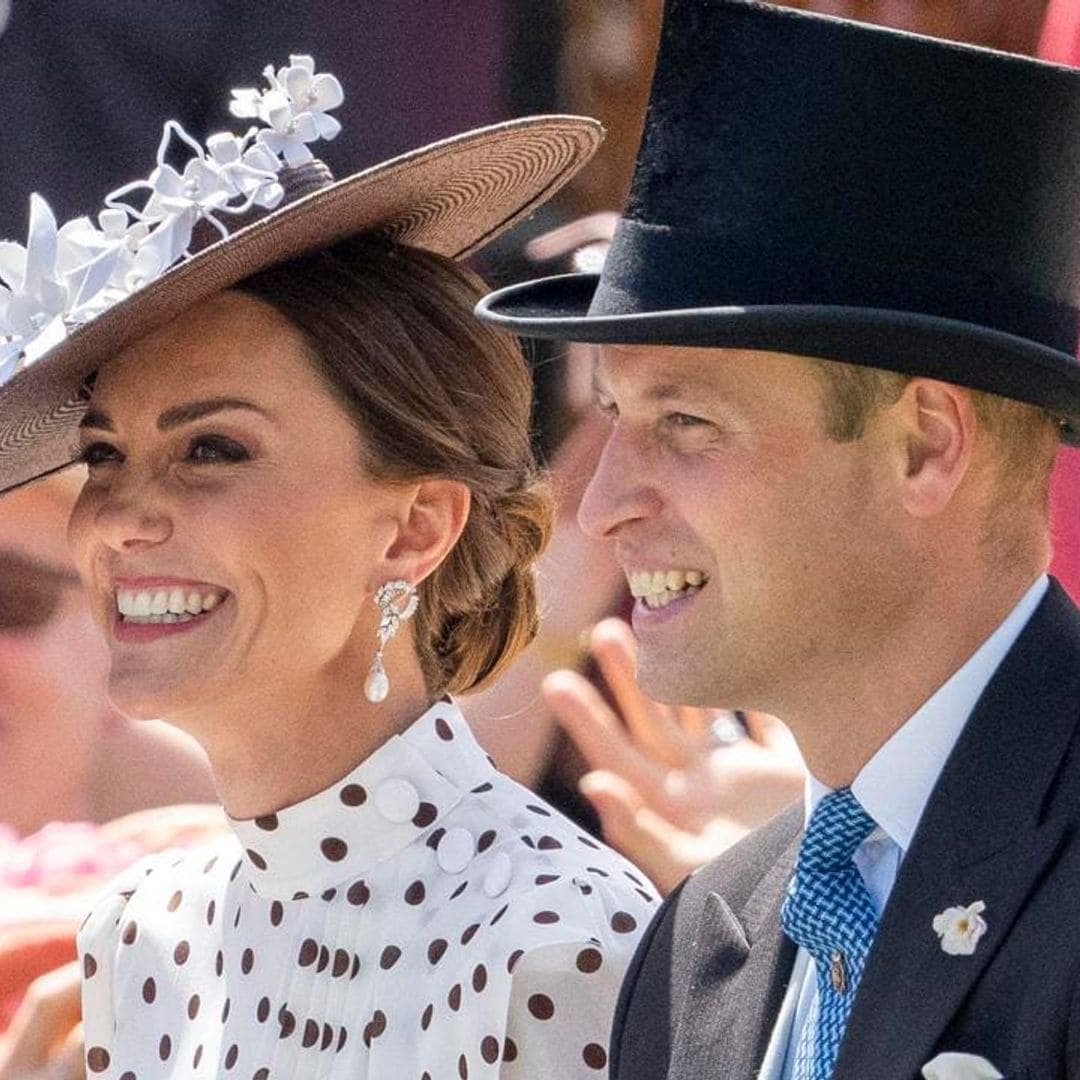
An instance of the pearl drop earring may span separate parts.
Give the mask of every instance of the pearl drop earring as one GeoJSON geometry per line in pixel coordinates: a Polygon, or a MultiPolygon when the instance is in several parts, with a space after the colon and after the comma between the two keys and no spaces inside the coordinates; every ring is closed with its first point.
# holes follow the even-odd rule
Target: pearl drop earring
{"type": "Polygon", "coordinates": [[[393,580],[385,583],[376,590],[374,600],[380,611],[378,634],[379,643],[371,668],[364,685],[365,696],[371,703],[380,703],[386,699],[390,690],[389,681],[383,665],[383,652],[386,645],[398,632],[402,624],[413,616],[418,606],[418,595],[415,587],[405,580],[393,580]]]}

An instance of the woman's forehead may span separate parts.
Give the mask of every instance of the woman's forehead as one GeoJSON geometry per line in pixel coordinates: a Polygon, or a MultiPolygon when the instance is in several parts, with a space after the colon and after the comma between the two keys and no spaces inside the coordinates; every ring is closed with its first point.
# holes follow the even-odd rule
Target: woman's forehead
{"type": "Polygon", "coordinates": [[[189,399],[228,396],[262,400],[284,398],[320,385],[307,359],[305,340],[291,322],[267,303],[234,290],[215,295],[125,348],[98,371],[91,399],[91,408],[138,404],[155,408],[189,399]]]}

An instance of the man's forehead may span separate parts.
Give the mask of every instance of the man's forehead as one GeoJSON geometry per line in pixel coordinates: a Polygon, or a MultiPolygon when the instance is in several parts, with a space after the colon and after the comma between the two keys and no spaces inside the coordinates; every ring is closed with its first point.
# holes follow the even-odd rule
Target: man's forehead
{"type": "Polygon", "coordinates": [[[737,394],[746,386],[760,385],[760,380],[800,371],[809,372],[812,363],[805,358],[781,354],[742,349],[639,345],[604,345],[595,346],[593,353],[593,379],[599,392],[626,391],[653,401],[673,397],[719,398],[737,394]]]}

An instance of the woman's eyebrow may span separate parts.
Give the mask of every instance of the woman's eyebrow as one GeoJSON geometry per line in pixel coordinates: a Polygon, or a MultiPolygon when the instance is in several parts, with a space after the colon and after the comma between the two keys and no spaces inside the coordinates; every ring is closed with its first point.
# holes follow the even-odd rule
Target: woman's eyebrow
{"type": "Polygon", "coordinates": [[[165,411],[158,417],[157,424],[158,430],[165,431],[189,423],[220,411],[241,409],[255,412],[269,420],[273,419],[270,413],[261,407],[244,399],[228,397],[217,397],[180,404],[165,411]]]}
{"type": "MultiPolygon", "coordinates": [[[[190,423],[219,411],[242,409],[255,412],[272,421],[273,417],[268,411],[253,403],[244,399],[228,397],[217,397],[183,403],[165,410],[157,419],[158,430],[165,431],[190,423]]],[[[95,428],[112,432],[116,430],[110,417],[104,411],[91,409],[86,412],[79,424],[79,428],[95,428]]]]}

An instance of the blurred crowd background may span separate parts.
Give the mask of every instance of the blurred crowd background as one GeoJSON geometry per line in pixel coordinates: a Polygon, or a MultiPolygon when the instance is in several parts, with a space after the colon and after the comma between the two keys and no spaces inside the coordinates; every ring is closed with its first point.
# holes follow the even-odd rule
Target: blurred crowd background
{"type": "MultiPolygon", "coordinates": [[[[306,52],[344,84],[343,132],[323,153],[339,176],[456,132],[530,112],[579,112],[601,118],[609,134],[596,160],[556,200],[478,257],[477,268],[492,285],[572,268],[574,257],[597,264],[629,185],[645,110],[662,0],[356,0],[291,4],[244,0],[0,0],[0,58],[7,117],[0,131],[0,238],[24,242],[30,192],[44,194],[60,220],[97,212],[107,191],[150,172],[165,118],[176,118],[198,138],[238,123],[227,112],[230,88],[258,84],[263,66],[306,52]]],[[[799,756],[782,725],[771,717],[658,706],[635,691],[627,588],[606,547],[582,538],[574,524],[576,505],[605,434],[591,407],[587,350],[529,345],[537,389],[536,440],[559,486],[560,515],[554,543],[543,564],[546,621],[537,641],[498,687],[464,703],[478,734],[504,770],[536,788],[639,863],[664,890],[799,794],[803,778],[799,756]]],[[[81,479],[73,472],[0,499],[0,1080],[33,1076],[35,1039],[26,1035],[55,989],[33,981],[74,959],[73,932],[91,897],[108,877],[145,851],[201,841],[224,826],[200,748],[162,724],[131,725],[111,708],[103,692],[106,660],[65,548],[64,523],[81,479]]],[[[1080,0],[801,0],[793,6],[1080,65],[1080,0]]],[[[1056,573],[1080,601],[1080,451],[1063,451],[1055,481],[1056,573]]],[[[66,1032],[78,1019],[70,977],[60,995],[71,1016],[54,1030],[66,1032]]]]}

